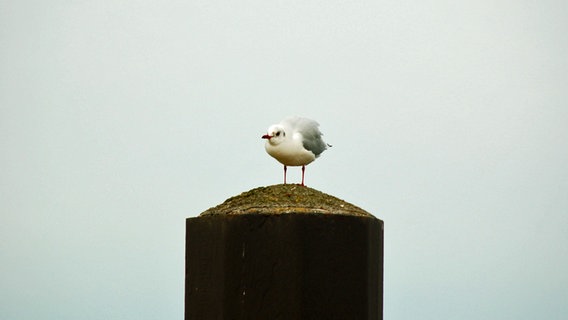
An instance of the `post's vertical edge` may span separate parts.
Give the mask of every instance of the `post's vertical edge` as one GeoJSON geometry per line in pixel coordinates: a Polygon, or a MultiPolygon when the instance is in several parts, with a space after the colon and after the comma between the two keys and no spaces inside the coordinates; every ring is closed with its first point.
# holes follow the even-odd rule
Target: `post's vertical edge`
{"type": "Polygon", "coordinates": [[[189,308],[190,296],[190,271],[189,267],[190,255],[190,243],[191,243],[189,235],[190,222],[190,218],[187,217],[185,225],[185,265],[184,263],[185,269],[185,274],[184,281],[185,279],[184,288],[184,320],[190,319],[189,311],[190,307],[189,308]]]}
{"type": "Polygon", "coordinates": [[[210,217],[204,218],[198,217],[186,219],[186,244],[185,277],[185,310],[184,314],[185,320],[194,319],[213,319],[222,318],[223,304],[218,298],[224,295],[225,277],[224,270],[225,248],[225,233],[226,223],[224,219],[217,217],[210,217]]]}
{"type": "Polygon", "coordinates": [[[376,218],[372,217],[368,219],[367,228],[367,262],[367,319],[379,320],[383,319],[382,313],[383,303],[383,267],[382,263],[383,259],[382,254],[383,239],[382,234],[382,228],[383,222],[376,218]]]}
{"type": "Polygon", "coordinates": [[[188,303],[189,299],[188,292],[188,283],[189,279],[188,262],[188,248],[189,244],[188,233],[188,221],[186,221],[190,218],[186,218],[185,227],[185,240],[184,249],[185,253],[184,262],[184,320],[188,320],[188,303]]]}
{"type": "Polygon", "coordinates": [[[378,238],[378,247],[376,248],[377,252],[376,256],[377,260],[378,270],[377,274],[378,278],[377,284],[378,286],[378,295],[377,299],[378,305],[378,314],[377,319],[381,320],[383,319],[384,295],[384,221],[376,219],[377,223],[377,229],[375,233],[378,238]]]}

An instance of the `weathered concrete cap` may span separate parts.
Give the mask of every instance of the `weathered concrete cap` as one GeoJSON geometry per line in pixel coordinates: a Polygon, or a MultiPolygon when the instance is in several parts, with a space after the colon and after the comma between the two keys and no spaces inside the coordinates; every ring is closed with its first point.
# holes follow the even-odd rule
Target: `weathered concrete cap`
{"type": "Polygon", "coordinates": [[[345,201],[311,188],[303,186],[291,184],[280,184],[266,187],[259,187],[230,198],[223,203],[215,207],[209,209],[200,214],[200,216],[215,215],[232,215],[255,214],[273,215],[276,214],[326,214],[374,217],[369,213],[362,209],[345,201]]]}

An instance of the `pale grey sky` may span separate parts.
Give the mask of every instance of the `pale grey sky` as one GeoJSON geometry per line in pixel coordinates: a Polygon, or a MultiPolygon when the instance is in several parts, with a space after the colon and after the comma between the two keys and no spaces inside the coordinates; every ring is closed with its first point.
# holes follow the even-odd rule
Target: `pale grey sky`
{"type": "MultiPolygon", "coordinates": [[[[564,1],[332,1],[80,1],[22,1],[0,1],[0,288],[0,319],[179,319],[183,318],[185,219],[240,193],[259,186],[281,183],[282,167],[264,152],[262,133],[287,115],[303,115],[319,121],[327,142],[335,145],[306,169],[307,185],[354,203],[385,221],[385,319],[563,319],[568,313],[568,134],[568,3],[564,1]]],[[[289,181],[300,181],[300,169],[289,169],[289,181]]]]}

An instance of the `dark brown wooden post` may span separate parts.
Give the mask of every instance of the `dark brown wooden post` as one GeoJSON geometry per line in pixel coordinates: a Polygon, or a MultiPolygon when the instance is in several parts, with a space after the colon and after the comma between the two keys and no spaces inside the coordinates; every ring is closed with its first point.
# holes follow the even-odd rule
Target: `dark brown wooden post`
{"type": "Polygon", "coordinates": [[[185,320],[238,319],[382,319],[383,299],[383,222],[361,209],[348,203],[310,188],[294,185],[277,185],[263,188],[258,188],[229,199],[222,204],[203,212],[199,217],[186,219],[185,320]]]}

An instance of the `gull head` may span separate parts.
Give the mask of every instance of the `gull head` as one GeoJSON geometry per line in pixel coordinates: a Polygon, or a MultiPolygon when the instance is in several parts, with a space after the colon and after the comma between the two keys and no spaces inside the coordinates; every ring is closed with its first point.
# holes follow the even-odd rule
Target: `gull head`
{"type": "Polygon", "coordinates": [[[271,145],[275,146],[283,142],[286,137],[286,133],[284,129],[281,125],[273,125],[267,130],[267,134],[263,135],[262,137],[263,139],[267,139],[267,142],[271,145]]]}

